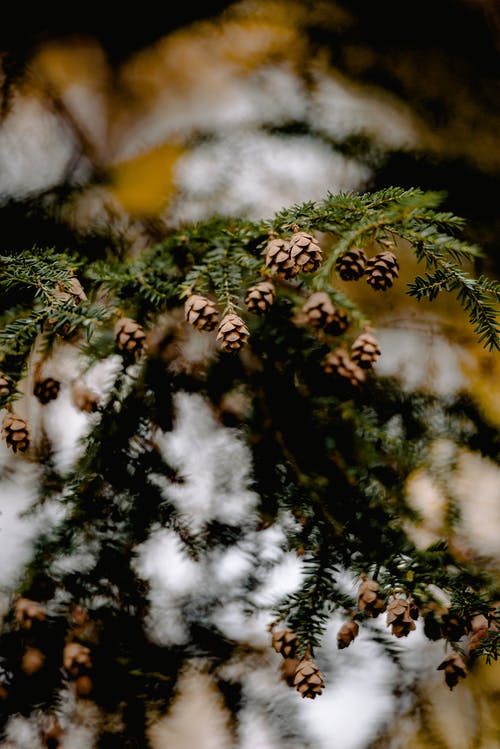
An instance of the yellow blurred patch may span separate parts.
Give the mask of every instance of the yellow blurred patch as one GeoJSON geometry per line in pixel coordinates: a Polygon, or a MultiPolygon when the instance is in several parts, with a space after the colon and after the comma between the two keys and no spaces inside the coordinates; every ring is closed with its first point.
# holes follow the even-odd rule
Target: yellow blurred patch
{"type": "Polygon", "coordinates": [[[152,217],[157,215],[163,211],[175,193],[174,178],[174,171],[177,161],[185,151],[185,147],[179,144],[166,143],[112,167],[110,171],[110,183],[108,187],[109,191],[120,204],[125,211],[134,216],[152,217]]]}

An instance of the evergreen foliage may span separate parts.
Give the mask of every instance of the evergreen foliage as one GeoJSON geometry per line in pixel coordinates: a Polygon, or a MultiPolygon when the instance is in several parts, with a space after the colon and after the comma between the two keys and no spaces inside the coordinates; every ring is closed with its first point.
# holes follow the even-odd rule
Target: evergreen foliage
{"type": "MultiPolygon", "coordinates": [[[[155,528],[171,528],[190,557],[196,559],[215,546],[234,543],[243,530],[223,523],[207,523],[195,534],[171,501],[163,483],[183,481],[162,453],[157,435],[170,432],[175,421],[174,396],[179,391],[199,393],[213,404],[223,423],[238,427],[252,453],[252,488],[259,498],[257,529],[284,522],[286,545],[303,559],[302,585],[278,604],[272,615],[298,635],[298,658],[316,658],[330,617],[338,610],[354,616],[361,628],[374,629],[344,580],[375,579],[386,602],[394,592],[405,595],[425,621],[425,635],[462,649],[474,616],[489,616],[490,630],[473,654],[491,663],[499,654],[498,621],[499,580],[482,560],[471,560],[449,545],[447,537],[423,550],[415,544],[407,528],[419,515],[407,500],[407,477],[423,466],[441,476],[433,448],[438,440],[452,440],[456,450],[473,450],[498,462],[498,441],[469,400],[404,390],[395,379],[379,376],[368,366],[359,384],[327,374],[321,365],[326,354],[337,347],[348,350],[355,338],[370,326],[370,309],[361,309],[337,284],[336,260],[356,246],[371,256],[388,248],[397,255],[413,253],[424,272],[407,285],[407,294],[417,300],[450,291],[466,311],[478,340],[493,353],[500,350],[498,315],[499,284],[462,267],[481,257],[481,249],[460,240],[463,220],[439,209],[442,194],[393,188],[374,193],[327,195],[324,201],[291,206],[270,219],[255,222],[223,217],[171,230],[162,240],[133,258],[93,257],[46,248],[14,248],[0,258],[0,370],[10,384],[0,406],[15,413],[18,401],[32,396],[24,389],[31,360],[46,362],[61,344],[74,346],[87,366],[115,355],[120,361],[113,386],[100,406],[73,467],[63,474],[55,469],[45,443],[34,441],[28,454],[14,457],[40,463],[40,491],[36,504],[57,500],[64,509],[60,520],[41,534],[17,589],[0,638],[3,667],[3,725],[12,714],[57,710],[62,683],[91,675],[91,698],[107,711],[121,710],[124,746],[135,746],[146,729],[146,710],[166,707],[174,694],[177,676],[186,657],[206,656],[215,673],[239,648],[204,620],[203,608],[185,613],[190,629],[190,643],[169,648],[153,643],[147,634],[148,589],[133,567],[136,549],[155,528]],[[263,254],[271,237],[289,238],[296,227],[317,236],[324,258],[317,271],[286,280],[266,267],[263,254]],[[251,334],[238,353],[226,353],[216,346],[216,332],[193,331],[184,318],[183,305],[193,292],[214,301],[221,321],[228,312],[242,316],[251,334]],[[300,320],[301,305],[313,291],[325,291],[349,316],[349,327],[336,336],[314,328],[300,320]],[[266,315],[248,314],[244,301],[247,289],[260,280],[273,278],[277,297],[266,315]],[[113,325],[126,316],[147,331],[144,351],[118,350],[113,325]],[[186,330],[211,342],[206,363],[193,369],[183,363],[179,353],[186,330]],[[62,661],[64,644],[76,641],[91,649],[91,665],[71,674],[62,661]],[[19,596],[42,604],[47,617],[25,629],[14,612],[19,596]],[[44,665],[29,675],[23,667],[23,654],[29,646],[45,654],[44,665]],[[250,405],[241,411],[223,411],[223,396],[236,391],[244,392],[250,405]],[[77,632],[74,607],[85,607],[89,629],[77,632]],[[89,553],[87,563],[71,563],[84,549],[89,553]],[[84,294],[75,294],[75,278],[82,284],[84,294]],[[456,620],[454,629],[447,626],[451,614],[456,620]]],[[[256,556],[248,585],[248,607],[253,608],[251,590],[270,570],[256,556]]],[[[221,687],[232,710],[238,710],[237,684],[226,685],[220,676],[221,687]]],[[[388,632],[373,632],[397,661],[397,649],[388,632]]],[[[453,496],[449,497],[449,517],[453,520],[453,496]]]]}

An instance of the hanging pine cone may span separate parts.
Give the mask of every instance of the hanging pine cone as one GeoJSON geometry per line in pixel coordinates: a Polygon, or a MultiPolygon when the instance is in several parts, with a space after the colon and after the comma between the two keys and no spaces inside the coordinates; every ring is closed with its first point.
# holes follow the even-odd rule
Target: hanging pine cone
{"type": "Polygon", "coordinates": [[[393,285],[394,281],[399,276],[399,264],[396,255],[392,252],[388,250],[379,253],[367,261],[365,268],[365,274],[367,277],[367,283],[375,290],[385,290],[393,285]]]}
{"type": "Polygon", "coordinates": [[[366,372],[351,360],[347,351],[343,348],[338,348],[327,353],[322,362],[322,367],[327,374],[332,374],[349,381],[352,386],[357,387],[363,383],[366,379],[366,372]]]}
{"type": "Polygon", "coordinates": [[[353,362],[363,369],[370,369],[380,354],[381,352],[379,348],[378,342],[374,336],[369,332],[365,332],[360,334],[353,343],[351,349],[351,358],[353,362]]]}
{"type": "Polygon", "coordinates": [[[79,280],[73,275],[66,284],[59,282],[55,291],[54,296],[61,301],[65,302],[71,299],[76,304],[80,304],[80,302],[86,300],[87,297],[79,280]]]}
{"type": "Polygon", "coordinates": [[[137,322],[132,319],[123,317],[118,320],[115,326],[114,337],[119,349],[126,352],[137,354],[143,350],[145,344],[146,334],[141,326],[137,322]]]}
{"type": "Polygon", "coordinates": [[[275,629],[272,633],[272,645],[276,652],[280,654],[285,658],[295,658],[297,646],[297,635],[290,630],[282,630],[276,631],[275,629]]]}
{"type": "Polygon", "coordinates": [[[53,377],[49,377],[36,381],[34,388],[34,394],[43,406],[58,397],[61,383],[53,377]]]}
{"type": "Polygon", "coordinates": [[[469,632],[471,627],[471,623],[469,619],[459,615],[456,611],[448,610],[441,616],[441,630],[442,636],[454,642],[456,642],[469,632]]]}
{"type": "Polygon", "coordinates": [[[38,648],[30,646],[27,646],[21,658],[21,669],[26,675],[30,676],[42,669],[46,661],[46,655],[38,648]]]}
{"type": "Polygon", "coordinates": [[[367,616],[375,618],[377,617],[386,610],[386,606],[385,597],[380,594],[380,587],[378,582],[374,580],[363,580],[360,585],[358,591],[358,609],[367,616]]]}
{"type": "Polygon", "coordinates": [[[23,597],[21,597],[16,600],[14,607],[15,617],[21,628],[27,630],[31,630],[36,622],[44,622],[46,619],[46,614],[44,609],[39,602],[23,597]]]}
{"type": "Polygon", "coordinates": [[[456,686],[460,678],[466,678],[467,668],[462,656],[456,652],[452,652],[445,658],[437,668],[437,670],[444,670],[446,683],[451,690],[456,686]]]}
{"type": "Polygon", "coordinates": [[[11,413],[7,413],[4,417],[2,424],[2,437],[10,448],[15,452],[19,451],[23,452],[27,450],[30,443],[30,437],[27,423],[23,418],[11,413]]]}
{"type": "Polygon", "coordinates": [[[187,299],[184,306],[185,317],[186,321],[199,330],[209,332],[215,329],[218,323],[218,313],[214,302],[203,296],[196,294],[192,294],[187,299]]]}
{"type": "Polygon", "coordinates": [[[91,649],[77,642],[69,642],[64,646],[63,653],[63,666],[71,678],[76,678],[85,673],[92,668],[91,649]]]}
{"type": "Polygon", "coordinates": [[[314,273],[320,266],[323,259],[323,253],[320,247],[316,242],[313,236],[305,232],[296,231],[292,236],[289,243],[290,249],[290,257],[296,266],[298,266],[299,271],[305,273],[314,273]]]}
{"type": "Polygon", "coordinates": [[[359,248],[352,248],[337,259],[336,264],[336,269],[341,279],[345,281],[355,281],[362,277],[364,273],[367,260],[367,257],[363,249],[359,248]]]}
{"type": "Polygon", "coordinates": [[[317,329],[324,329],[327,334],[334,335],[339,335],[347,329],[348,325],[348,316],[346,312],[334,306],[329,295],[325,292],[315,292],[309,296],[302,308],[308,323],[313,327],[317,329]]]}
{"type": "Polygon", "coordinates": [[[221,322],[218,329],[216,340],[219,341],[222,349],[227,352],[238,351],[246,344],[249,336],[249,331],[244,322],[240,317],[233,313],[228,313],[221,322]]]}
{"type": "Polygon", "coordinates": [[[411,602],[401,597],[394,597],[389,603],[387,607],[387,613],[386,626],[392,625],[392,634],[399,638],[408,636],[409,632],[416,629],[415,622],[410,613],[411,602]]]}
{"type": "Polygon", "coordinates": [[[319,669],[312,661],[305,659],[300,662],[296,670],[293,682],[295,687],[302,697],[314,699],[317,695],[321,695],[324,688],[324,682],[319,669]]]}
{"type": "Polygon", "coordinates": [[[259,314],[263,314],[267,313],[274,302],[275,296],[275,289],[273,283],[270,281],[262,281],[249,288],[245,297],[245,303],[249,312],[259,314]]]}
{"type": "Polygon", "coordinates": [[[71,396],[73,404],[78,410],[89,413],[94,413],[99,409],[100,399],[97,393],[82,385],[73,385],[71,392],[71,396]]]}
{"type": "Polygon", "coordinates": [[[344,623],[337,633],[337,645],[338,649],[343,649],[349,646],[351,642],[355,639],[358,634],[359,630],[359,625],[353,619],[351,621],[344,623]]]}
{"type": "Polygon", "coordinates": [[[0,399],[7,397],[11,394],[12,386],[11,380],[0,373],[0,399]]]}
{"type": "Polygon", "coordinates": [[[288,280],[296,276],[301,267],[291,258],[290,251],[290,243],[281,238],[273,238],[267,244],[265,250],[265,265],[279,276],[288,280]]]}

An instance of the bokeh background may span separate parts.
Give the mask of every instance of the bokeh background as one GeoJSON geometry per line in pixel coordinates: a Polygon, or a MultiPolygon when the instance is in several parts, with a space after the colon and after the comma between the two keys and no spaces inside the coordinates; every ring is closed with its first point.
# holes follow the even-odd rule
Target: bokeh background
{"type": "MultiPolygon", "coordinates": [[[[0,29],[0,251],[36,247],[83,248],[96,258],[110,250],[124,258],[161,239],[167,228],[219,214],[264,218],[293,203],[321,199],[329,192],[374,190],[391,185],[442,191],[444,208],[466,218],[465,237],[485,250],[475,272],[500,277],[500,7],[496,0],[450,0],[372,4],[360,1],[249,2],[182,3],[180,9],[152,3],[110,8],[55,3],[35,8],[11,7],[0,29]]],[[[500,746],[500,674],[498,666],[478,667],[451,694],[435,668],[437,643],[429,643],[418,628],[403,646],[404,677],[382,650],[363,637],[338,662],[335,639],[338,622],[333,621],[321,656],[331,667],[331,682],[322,698],[304,705],[272,680],[278,666],[268,651],[263,623],[243,621],[228,598],[220,613],[220,624],[249,643],[240,667],[249,673],[238,749],[369,749],[494,749],[500,746]]],[[[489,426],[492,444],[498,441],[500,422],[500,368],[498,355],[482,350],[453,295],[418,304],[405,294],[405,284],[417,270],[411,255],[402,254],[400,280],[390,294],[373,296],[363,289],[347,290],[374,320],[383,353],[376,367],[381,374],[396,374],[408,388],[425,387],[452,398],[464,392],[489,426]]],[[[436,447],[435,471],[414,475],[408,488],[424,519],[412,532],[425,545],[441,535],[495,567],[500,563],[500,475],[495,462],[454,452],[452,436],[436,447]],[[451,536],[446,524],[447,488],[440,483],[438,466],[447,471],[453,462],[451,481],[462,519],[451,536]]],[[[224,710],[200,664],[182,678],[179,696],[167,720],[151,734],[154,747],[235,747],[224,710]]],[[[181,558],[171,537],[158,535],[143,550],[139,568],[157,597],[156,626],[175,640],[175,608],[207,580],[181,558]],[[164,572],[166,559],[174,560],[181,577],[164,572]]],[[[21,515],[32,499],[34,476],[8,473],[8,456],[2,452],[0,563],[6,597],[45,517],[21,515]]],[[[204,507],[199,487],[210,482],[217,460],[211,447],[215,434],[222,467],[226,436],[201,403],[180,398],[179,425],[165,449],[181,463],[195,434],[210,457],[205,465],[183,466],[195,476],[178,501],[191,503],[192,515],[222,512],[220,507],[204,507]]],[[[69,461],[88,422],[68,404],[45,414],[62,463],[69,461]]],[[[244,548],[213,566],[221,593],[244,573],[244,548]]],[[[298,562],[285,556],[262,596],[293,589],[299,574],[298,562]]],[[[92,747],[92,714],[86,714],[70,740],[76,749],[92,747]]],[[[27,748],[31,739],[28,721],[14,723],[6,746],[27,748]]],[[[281,539],[267,535],[261,553],[275,560],[281,539]]],[[[241,473],[232,491],[244,493],[246,457],[242,446],[241,473]]],[[[94,372],[96,387],[105,386],[108,370],[94,372]]],[[[58,375],[71,373],[71,360],[63,360],[58,375]]],[[[242,504],[251,509],[251,495],[242,504]]]]}

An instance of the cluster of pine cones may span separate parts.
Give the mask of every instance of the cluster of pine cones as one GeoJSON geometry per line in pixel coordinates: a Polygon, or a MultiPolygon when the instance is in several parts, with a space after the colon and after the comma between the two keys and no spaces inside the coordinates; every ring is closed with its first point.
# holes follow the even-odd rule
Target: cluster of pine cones
{"type": "MultiPolygon", "coordinates": [[[[359,634],[359,623],[364,617],[375,618],[384,613],[386,614],[386,626],[390,626],[392,634],[398,638],[406,637],[416,629],[416,622],[419,617],[419,609],[412,597],[404,592],[393,591],[389,594],[384,593],[378,581],[362,576],[357,595],[357,610],[351,611],[351,618],[341,626],[337,633],[337,646],[339,650],[347,648],[359,634]]],[[[314,698],[322,693],[325,685],[319,669],[311,660],[309,655],[299,661],[297,657],[298,645],[298,635],[289,629],[275,629],[271,627],[273,648],[285,659],[282,670],[285,679],[289,685],[295,687],[303,697],[314,698]]],[[[443,612],[440,636],[454,642],[468,634],[468,640],[465,646],[471,656],[487,633],[500,630],[500,622],[494,611],[487,617],[481,614],[468,621],[447,610],[443,612]]],[[[452,690],[467,674],[466,656],[456,650],[452,650],[438,666],[436,670],[444,670],[445,684],[452,690]]]]}
{"type": "MultiPolygon", "coordinates": [[[[272,276],[286,280],[294,279],[300,273],[313,273],[319,269],[323,260],[322,249],[311,234],[301,231],[296,226],[290,239],[271,237],[265,248],[265,267],[270,276],[265,280],[258,282],[247,290],[244,301],[248,312],[262,315],[268,312],[275,300],[276,291],[272,276]]],[[[224,352],[239,351],[248,341],[249,331],[245,321],[230,308],[220,322],[215,301],[200,294],[190,293],[185,303],[185,320],[198,330],[210,332],[217,329],[217,340],[224,352]]],[[[367,328],[354,340],[349,353],[344,346],[337,347],[326,355],[322,364],[325,372],[346,379],[353,387],[365,382],[367,370],[371,369],[380,353],[378,342],[367,328]]],[[[366,274],[371,288],[385,290],[392,285],[399,272],[397,257],[388,250],[378,254],[368,260],[362,248],[355,248],[345,253],[337,261],[337,270],[342,280],[355,280],[366,274]]],[[[302,314],[311,327],[330,336],[338,336],[345,332],[349,324],[349,317],[346,311],[335,306],[328,293],[319,291],[309,295],[302,308],[302,314]]]]}

